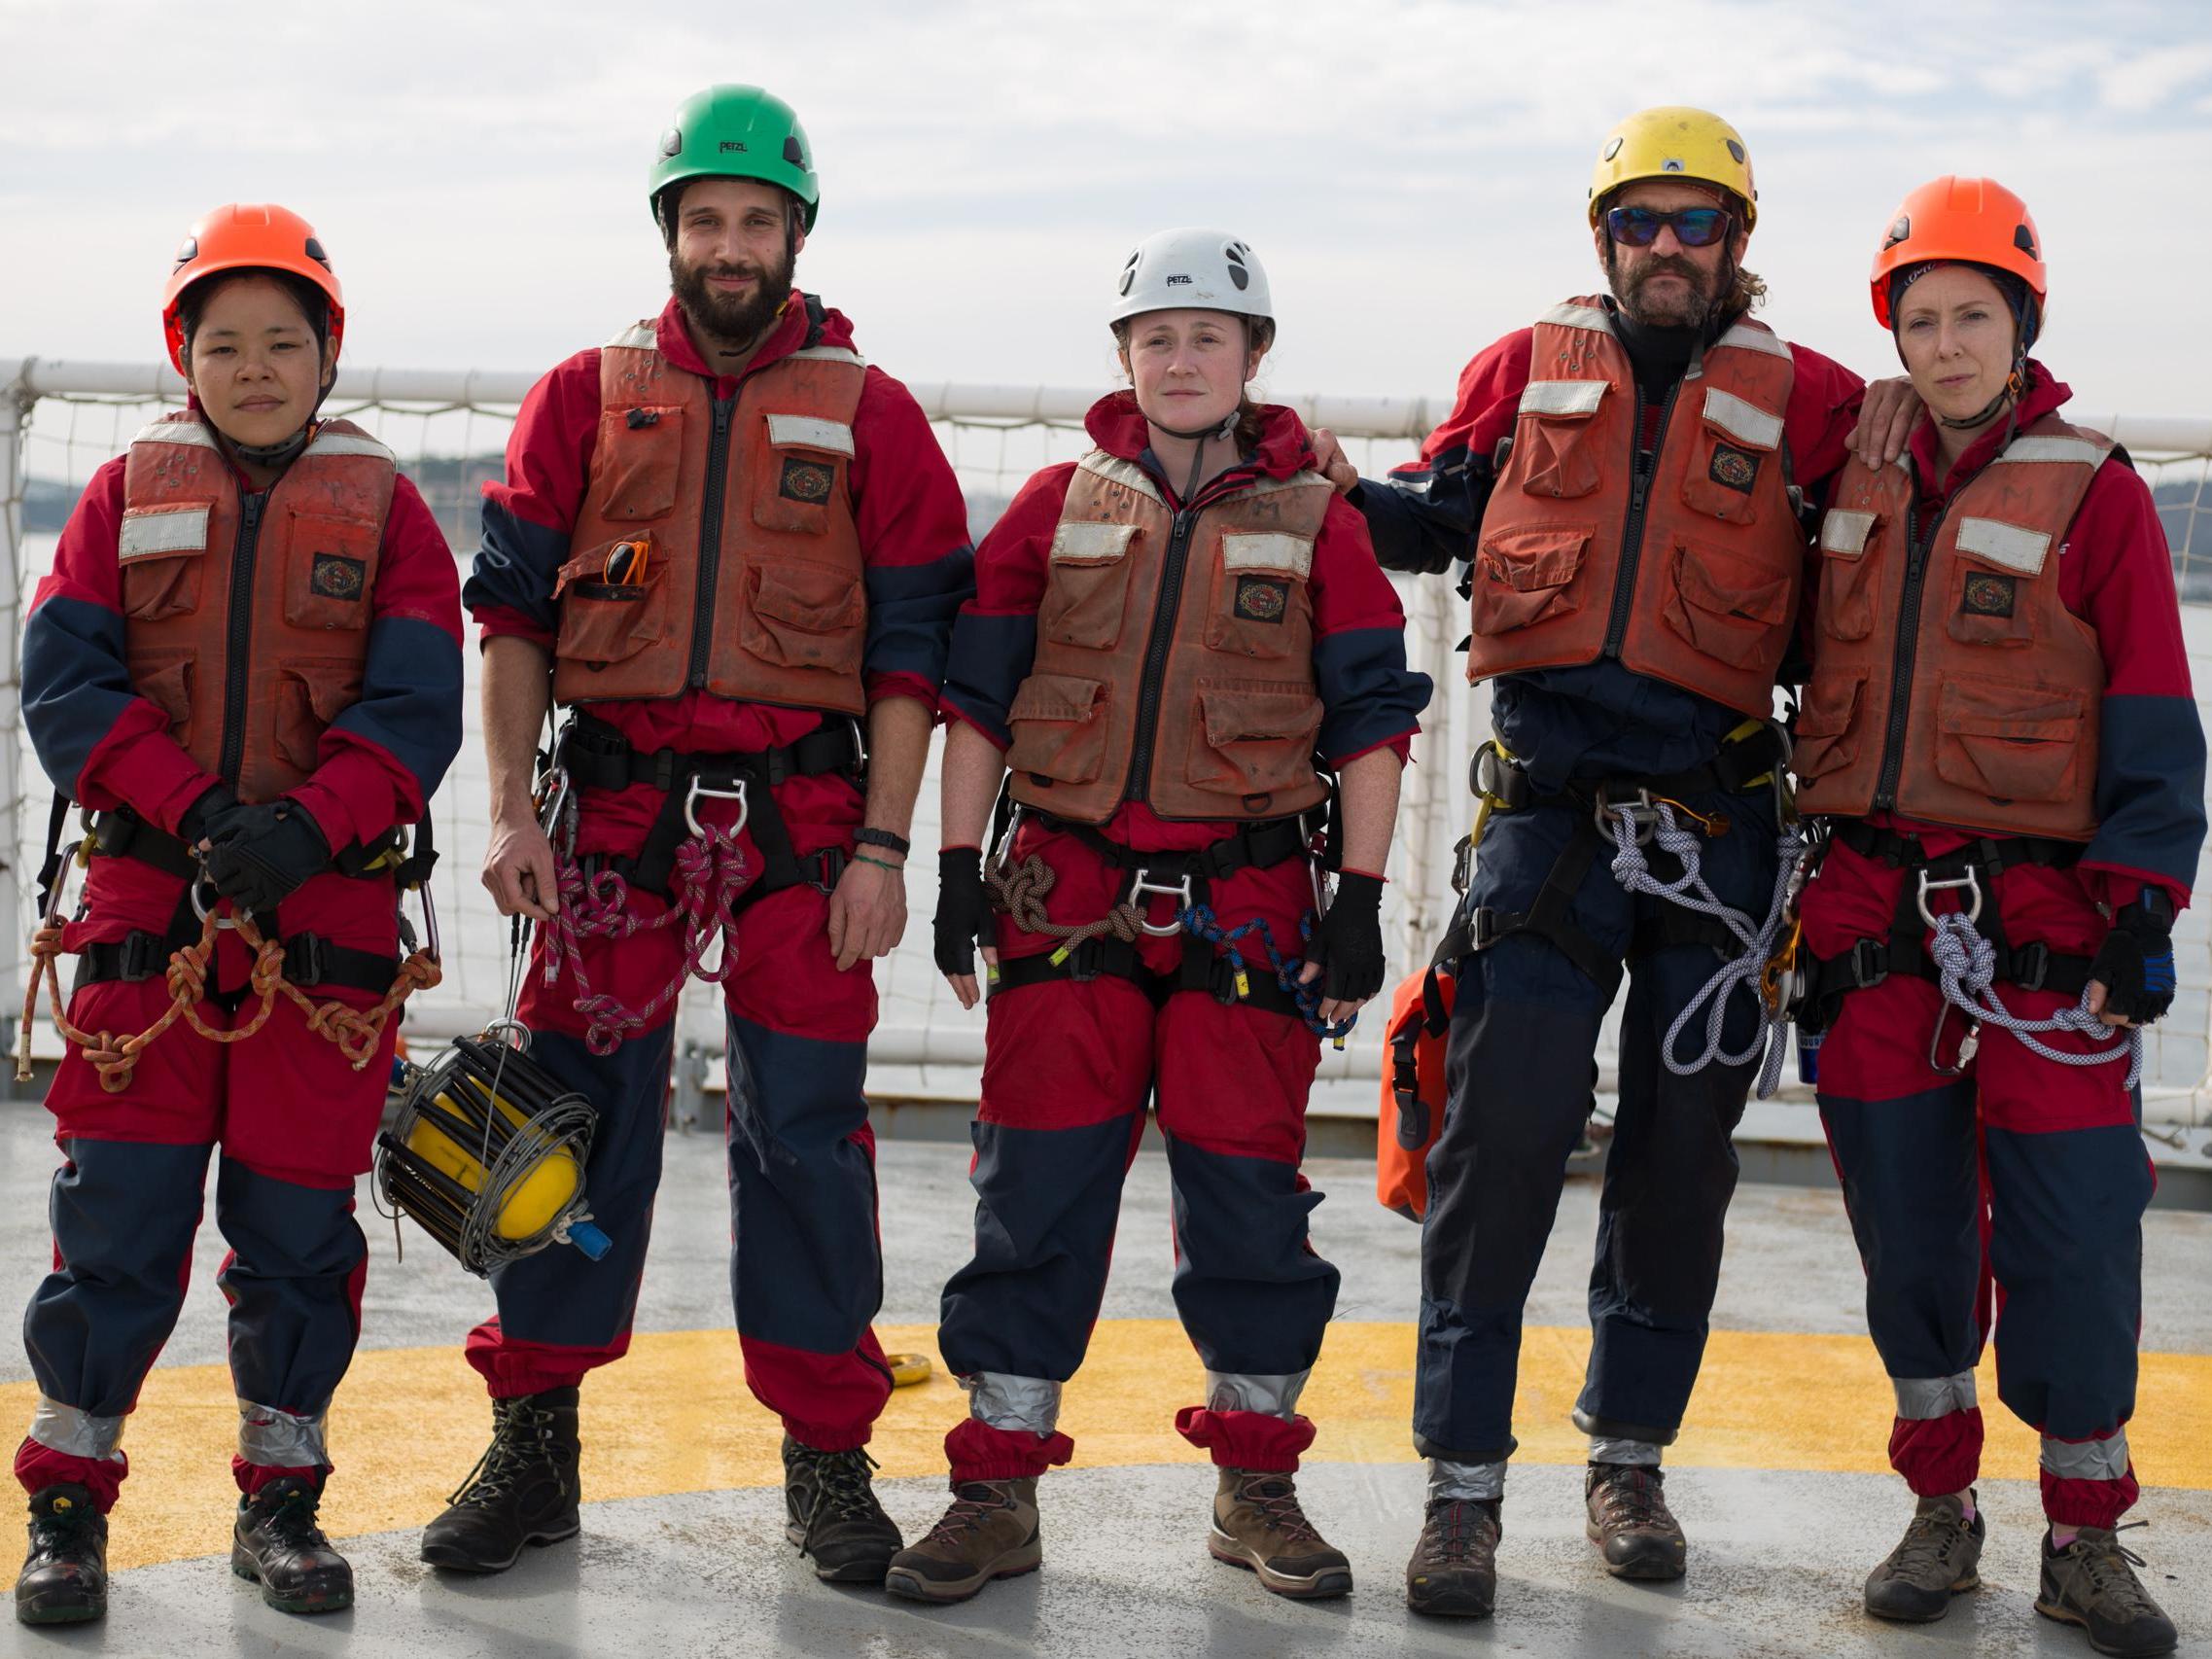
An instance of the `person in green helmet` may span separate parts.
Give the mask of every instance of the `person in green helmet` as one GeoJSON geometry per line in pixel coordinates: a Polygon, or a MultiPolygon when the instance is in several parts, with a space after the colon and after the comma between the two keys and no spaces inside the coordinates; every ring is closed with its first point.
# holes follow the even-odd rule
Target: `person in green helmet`
{"type": "Polygon", "coordinates": [[[673,299],[660,313],[549,371],[521,406],[503,481],[486,485],[482,540],[465,598],[481,627],[492,835],[482,877],[504,913],[536,923],[536,955],[519,1006],[537,1058],[599,1109],[586,1176],[596,1220],[614,1242],[605,1260],[550,1250],[494,1272],[498,1315],[472,1333],[466,1351],[493,1396],[494,1436],[480,1466],[424,1535],[422,1557],[439,1568],[487,1573],[579,1530],[579,1383],[626,1350],[658,1179],[676,995],[688,974],[721,984],[727,1008],[733,1291],[749,1387],[783,1422],[790,1535],[825,1579],[878,1582],[902,1540],[871,1493],[866,1443],[893,1381],[870,1325],[882,1293],[863,1046],[877,1015],[870,962],[893,949],[907,920],[902,869],[953,618],[973,587],[965,503],[923,411],[904,388],[858,356],[847,319],[792,283],[820,204],[813,152],[790,105],[755,88],[722,86],[693,95],[661,137],[650,177],[650,207],[669,253],[673,299]],[[547,813],[534,800],[534,749],[554,702],[567,708],[546,785],[547,813]]]}

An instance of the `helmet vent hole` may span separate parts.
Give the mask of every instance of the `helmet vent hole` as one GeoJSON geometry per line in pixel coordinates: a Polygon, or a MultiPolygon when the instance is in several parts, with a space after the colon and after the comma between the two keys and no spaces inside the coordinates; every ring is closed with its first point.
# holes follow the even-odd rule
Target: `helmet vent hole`
{"type": "Polygon", "coordinates": [[[2014,246],[2033,259],[2038,257],[2034,236],[2029,227],[2023,224],[2016,227],[2013,238],[2014,246]]]}
{"type": "Polygon", "coordinates": [[[1729,138],[1724,141],[1731,158],[1739,165],[1746,161],[1746,153],[1743,146],[1737,140],[1733,138],[1729,138]]]}
{"type": "Polygon", "coordinates": [[[796,136],[786,136],[783,146],[783,159],[790,164],[802,167],[806,164],[802,149],[796,136]]]}

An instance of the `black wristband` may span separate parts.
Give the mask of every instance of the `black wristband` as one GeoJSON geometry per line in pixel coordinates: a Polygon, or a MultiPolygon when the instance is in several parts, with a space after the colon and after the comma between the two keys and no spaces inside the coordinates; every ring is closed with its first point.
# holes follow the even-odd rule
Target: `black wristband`
{"type": "Polygon", "coordinates": [[[911,844],[908,839],[887,830],[863,827],[855,831],[856,844],[876,846],[895,852],[903,858],[911,853],[911,844]]]}

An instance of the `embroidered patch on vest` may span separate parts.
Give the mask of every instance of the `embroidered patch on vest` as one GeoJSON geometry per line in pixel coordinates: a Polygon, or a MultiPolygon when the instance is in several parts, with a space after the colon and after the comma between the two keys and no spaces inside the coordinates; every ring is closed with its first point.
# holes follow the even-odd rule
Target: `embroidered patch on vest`
{"type": "Polygon", "coordinates": [[[1967,577],[1963,587],[1962,608],[1963,614],[2010,618],[2015,613],[2017,577],[1975,572],[1967,577]]]}
{"type": "Polygon", "coordinates": [[[343,600],[353,600],[362,597],[366,580],[367,562],[330,553],[316,553],[313,557],[310,580],[311,592],[318,596],[343,600]]]}
{"type": "Polygon", "coordinates": [[[835,472],[833,466],[793,457],[787,457],[783,460],[778,492],[783,498],[811,503],[825,502],[828,497],[834,484],[835,472]]]}
{"type": "Polygon", "coordinates": [[[1740,493],[1749,494],[1754,487],[1762,456],[1717,441],[1707,474],[1711,480],[1740,493]]]}
{"type": "Polygon", "coordinates": [[[1286,581],[1248,576],[1238,578],[1233,606],[1234,615],[1239,618],[1271,623],[1282,622],[1286,610],[1289,584],[1286,581]]]}

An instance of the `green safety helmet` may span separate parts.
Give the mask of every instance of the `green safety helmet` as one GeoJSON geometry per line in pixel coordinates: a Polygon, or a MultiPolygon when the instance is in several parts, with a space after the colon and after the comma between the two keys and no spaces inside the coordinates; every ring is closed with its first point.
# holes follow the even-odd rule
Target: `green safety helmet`
{"type": "Polygon", "coordinates": [[[784,100],[755,86],[719,84],[696,92],[680,105],[669,127],[662,133],[649,182],[649,207],[659,225],[661,193],[669,186],[701,177],[754,178],[781,187],[798,198],[803,208],[803,228],[811,232],[819,208],[819,181],[812,164],[812,149],[792,108],[784,100]]]}

